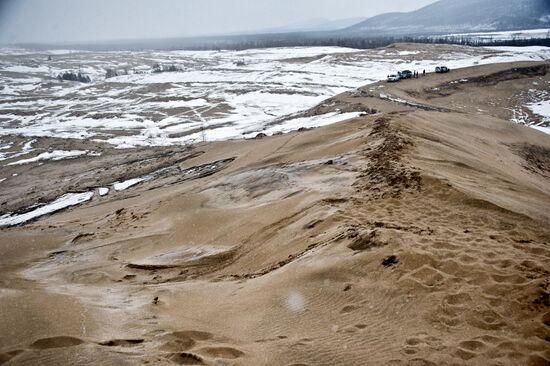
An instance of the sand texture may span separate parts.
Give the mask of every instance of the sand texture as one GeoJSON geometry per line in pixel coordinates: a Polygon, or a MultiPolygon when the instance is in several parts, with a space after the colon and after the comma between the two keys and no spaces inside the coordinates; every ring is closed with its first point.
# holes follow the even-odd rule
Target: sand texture
{"type": "MultiPolygon", "coordinates": [[[[124,178],[126,166],[145,174],[173,165],[180,168],[132,187],[17,227],[0,229],[0,364],[5,365],[396,365],[522,365],[537,366],[550,365],[550,135],[509,122],[513,96],[537,83],[550,90],[550,62],[479,66],[392,84],[376,84],[334,97],[306,113],[370,109],[364,116],[325,127],[269,137],[175,147],[104,153],[101,167],[80,159],[38,170],[45,181],[55,174],[77,178],[86,164],[91,173],[80,176],[90,186],[101,187],[101,179],[124,178]],[[205,173],[206,168],[217,161],[216,169],[205,173]],[[180,174],[199,167],[194,174],[180,174]],[[451,83],[465,78],[472,82],[451,83]],[[149,161],[138,165],[139,157],[149,161]]],[[[22,201],[24,195],[12,186],[11,195],[22,201]]]]}

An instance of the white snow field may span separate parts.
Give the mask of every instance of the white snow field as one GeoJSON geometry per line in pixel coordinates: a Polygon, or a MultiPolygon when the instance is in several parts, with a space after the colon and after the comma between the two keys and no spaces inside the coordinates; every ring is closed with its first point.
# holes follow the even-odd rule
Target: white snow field
{"type": "Polygon", "coordinates": [[[419,50],[407,51],[389,48],[364,51],[337,47],[318,47],[314,48],[282,48],[240,51],[181,51],[105,52],[57,51],[37,53],[29,50],[0,49],[0,141],[2,135],[43,136],[98,140],[123,148],[141,146],[168,145],[249,137],[261,132],[268,134],[291,131],[303,127],[315,127],[353,117],[349,114],[318,116],[310,118],[281,118],[314,106],[323,100],[336,94],[385,79],[388,74],[404,69],[432,71],[436,65],[444,64],[454,69],[473,65],[514,61],[537,61],[550,59],[550,48],[538,47],[514,48],[455,48],[460,51],[439,52],[419,50]],[[92,83],[62,82],[52,77],[63,71],[79,71],[91,77],[92,83]],[[155,64],[175,66],[183,71],[155,73],[152,68],[155,64]],[[105,75],[108,68],[127,74],[106,79],[105,75]]]}
{"type": "Polygon", "coordinates": [[[482,42],[505,41],[512,40],[524,40],[544,38],[549,38],[550,34],[550,29],[546,28],[539,29],[522,30],[512,31],[505,31],[483,32],[449,34],[435,37],[452,38],[460,38],[479,41],[482,42]]]}

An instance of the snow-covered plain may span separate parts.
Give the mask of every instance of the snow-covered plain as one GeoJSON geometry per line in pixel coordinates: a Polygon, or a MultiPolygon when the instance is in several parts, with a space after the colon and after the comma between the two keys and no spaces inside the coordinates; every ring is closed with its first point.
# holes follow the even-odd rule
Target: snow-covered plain
{"type": "Polygon", "coordinates": [[[196,142],[249,137],[261,132],[268,134],[288,131],[302,127],[313,127],[349,118],[349,115],[331,115],[297,119],[279,118],[307,109],[336,94],[385,79],[388,74],[404,69],[432,71],[436,65],[444,64],[454,69],[473,65],[514,61],[550,60],[550,49],[545,47],[474,49],[462,52],[439,52],[418,50],[380,49],[363,51],[336,47],[285,48],[239,51],[222,51],[110,52],[102,53],[70,51],[36,53],[19,49],[0,50],[0,135],[47,136],[62,138],[93,139],[106,142],[121,148],[141,146],[183,144],[196,142]],[[80,71],[92,77],[92,83],[61,82],[51,77],[64,70],[80,71]],[[174,65],[184,71],[154,73],[152,66],[157,63],[163,65],[174,65]],[[105,71],[108,67],[129,74],[105,79],[105,71]]]}
{"type": "Polygon", "coordinates": [[[545,38],[549,38],[550,34],[550,29],[546,28],[541,29],[536,29],[512,31],[479,32],[453,34],[449,34],[442,36],[438,36],[435,38],[459,38],[485,42],[514,40],[523,40],[545,38]]]}

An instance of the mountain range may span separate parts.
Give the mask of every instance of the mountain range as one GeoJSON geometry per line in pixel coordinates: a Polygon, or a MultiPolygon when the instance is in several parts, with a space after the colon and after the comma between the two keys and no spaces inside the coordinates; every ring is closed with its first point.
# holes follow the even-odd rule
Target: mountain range
{"type": "Polygon", "coordinates": [[[541,28],[550,27],[550,0],[442,0],[415,11],[404,13],[388,13],[369,18],[342,31],[342,33],[372,35],[405,35],[436,34],[456,32],[485,31],[496,31],[541,28]]]}

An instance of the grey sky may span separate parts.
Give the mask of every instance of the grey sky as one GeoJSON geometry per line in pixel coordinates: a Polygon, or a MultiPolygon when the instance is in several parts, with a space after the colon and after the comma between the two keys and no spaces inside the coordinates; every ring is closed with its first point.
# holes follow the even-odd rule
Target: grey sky
{"type": "Polygon", "coordinates": [[[192,36],[197,35],[223,34],[271,28],[295,24],[317,18],[336,19],[367,17],[390,11],[411,11],[436,1],[433,0],[237,0],[0,0],[0,43],[35,42],[68,42],[192,36]]]}

